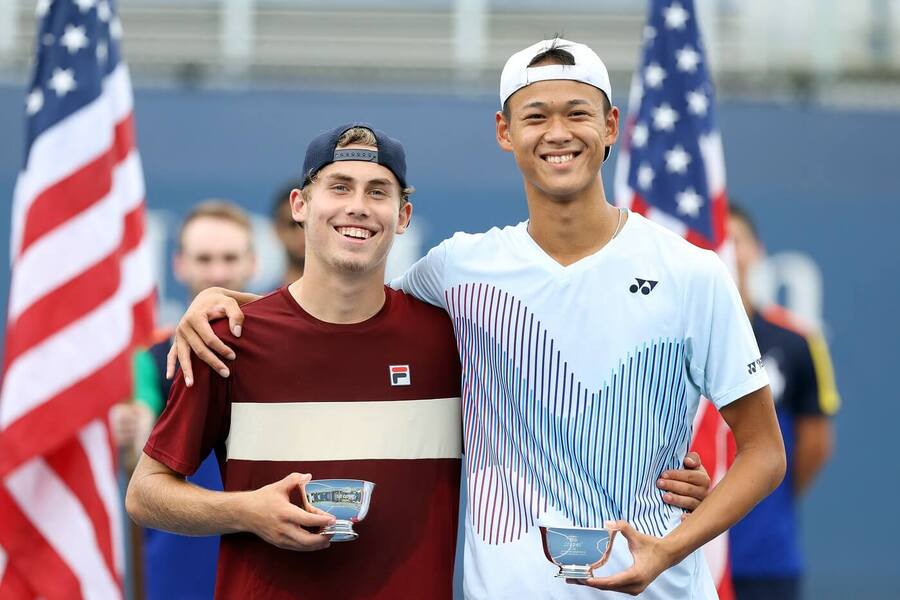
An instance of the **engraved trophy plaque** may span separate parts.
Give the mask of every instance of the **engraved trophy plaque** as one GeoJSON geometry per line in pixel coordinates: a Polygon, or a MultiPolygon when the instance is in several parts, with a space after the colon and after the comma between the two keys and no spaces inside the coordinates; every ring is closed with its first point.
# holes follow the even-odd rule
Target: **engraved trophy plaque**
{"type": "Polygon", "coordinates": [[[311,505],[335,516],[336,520],[334,524],[323,529],[320,533],[324,535],[332,535],[331,542],[354,541],[359,535],[353,530],[353,524],[363,520],[367,513],[375,484],[364,480],[346,479],[324,479],[310,481],[305,485],[306,501],[311,505]]]}

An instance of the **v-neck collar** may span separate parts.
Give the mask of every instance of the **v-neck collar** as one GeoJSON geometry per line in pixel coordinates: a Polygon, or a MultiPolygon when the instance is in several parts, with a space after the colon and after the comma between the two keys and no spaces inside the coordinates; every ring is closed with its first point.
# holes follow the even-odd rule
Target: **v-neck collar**
{"type": "Polygon", "coordinates": [[[521,222],[517,227],[523,240],[524,244],[542,265],[555,273],[562,274],[567,274],[580,271],[588,268],[614,251],[621,244],[632,228],[631,224],[636,214],[626,208],[627,214],[623,224],[617,235],[596,251],[568,265],[562,265],[545,251],[534,239],[528,231],[528,220],[521,222]]]}

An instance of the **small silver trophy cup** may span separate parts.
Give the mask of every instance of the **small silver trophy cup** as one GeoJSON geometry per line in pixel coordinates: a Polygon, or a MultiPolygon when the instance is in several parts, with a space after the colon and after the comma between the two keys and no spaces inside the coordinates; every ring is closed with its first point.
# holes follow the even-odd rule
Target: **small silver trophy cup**
{"type": "Polygon", "coordinates": [[[332,535],[331,542],[354,541],[359,536],[353,529],[353,524],[363,520],[367,514],[372,494],[375,484],[364,480],[346,479],[310,480],[305,486],[306,499],[309,504],[335,516],[336,520],[334,524],[323,529],[320,533],[324,535],[332,535]]]}
{"type": "Polygon", "coordinates": [[[605,564],[609,557],[616,531],[610,532],[604,529],[565,527],[542,527],[541,531],[544,553],[548,560],[559,567],[556,577],[571,579],[585,579],[593,577],[593,570],[605,564]]]}

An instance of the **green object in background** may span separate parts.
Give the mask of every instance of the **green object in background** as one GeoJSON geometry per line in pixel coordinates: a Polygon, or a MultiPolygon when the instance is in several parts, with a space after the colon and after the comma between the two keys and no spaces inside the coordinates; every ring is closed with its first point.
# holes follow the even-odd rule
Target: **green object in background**
{"type": "Polygon", "coordinates": [[[147,406],[156,418],[160,415],[164,406],[164,401],[159,386],[160,374],[152,356],[147,350],[140,350],[133,354],[132,360],[134,400],[147,406]]]}

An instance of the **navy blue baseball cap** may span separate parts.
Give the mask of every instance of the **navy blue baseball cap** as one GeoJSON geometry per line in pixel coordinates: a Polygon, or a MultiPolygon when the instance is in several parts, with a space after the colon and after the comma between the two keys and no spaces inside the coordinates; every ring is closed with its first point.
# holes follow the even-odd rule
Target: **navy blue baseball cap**
{"type": "Polygon", "coordinates": [[[395,175],[402,189],[408,187],[406,181],[406,167],[405,152],[400,142],[384,133],[364,123],[349,123],[319,134],[308,144],[303,166],[303,186],[307,185],[319,170],[331,163],[341,161],[361,161],[374,162],[387,168],[395,175]],[[337,148],[337,142],[342,135],[349,130],[358,127],[368,129],[374,134],[377,144],[377,150],[337,148]]]}

